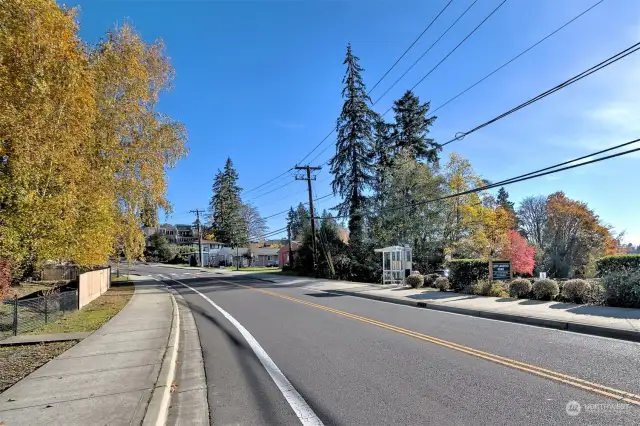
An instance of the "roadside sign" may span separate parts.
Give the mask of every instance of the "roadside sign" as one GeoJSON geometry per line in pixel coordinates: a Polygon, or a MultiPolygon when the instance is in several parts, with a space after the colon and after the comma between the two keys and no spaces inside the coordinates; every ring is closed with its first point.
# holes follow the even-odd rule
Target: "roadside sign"
{"type": "Polygon", "coordinates": [[[546,279],[547,277],[547,273],[545,272],[540,272],[539,274],[539,278],[542,279],[546,279]]]}
{"type": "Polygon", "coordinates": [[[511,263],[510,261],[491,261],[489,266],[490,270],[490,280],[508,280],[512,278],[511,263]]]}

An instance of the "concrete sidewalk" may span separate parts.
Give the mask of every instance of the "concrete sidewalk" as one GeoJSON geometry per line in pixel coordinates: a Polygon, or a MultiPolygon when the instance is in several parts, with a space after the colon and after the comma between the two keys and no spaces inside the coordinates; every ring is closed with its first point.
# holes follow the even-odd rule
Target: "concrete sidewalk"
{"type": "Polygon", "coordinates": [[[0,420],[5,426],[50,425],[125,425],[140,424],[149,417],[155,418],[157,406],[149,404],[160,392],[154,394],[158,381],[165,373],[167,359],[171,356],[171,340],[177,333],[175,302],[162,285],[154,281],[135,282],[135,292],[127,306],[106,324],[79,343],[17,383],[0,395],[0,420]]]}
{"type": "Polygon", "coordinates": [[[540,301],[536,300],[488,297],[448,292],[441,292],[431,289],[389,286],[319,279],[271,274],[247,274],[242,275],[251,276],[281,284],[300,284],[306,281],[313,289],[406,305],[499,320],[528,324],[634,341],[640,341],[640,309],[621,308],[602,306],[581,305],[569,303],[540,301]]]}

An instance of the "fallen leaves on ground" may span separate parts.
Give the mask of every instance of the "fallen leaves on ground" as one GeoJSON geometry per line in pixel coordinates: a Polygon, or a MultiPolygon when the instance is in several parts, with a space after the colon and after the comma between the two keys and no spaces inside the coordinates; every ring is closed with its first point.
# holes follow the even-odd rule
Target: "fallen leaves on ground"
{"type": "Polygon", "coordinates": [[[44,364],[62,353],[77,343],[76,341],[68,341],[64,342],[55,342],[38,344],[0,347],[0,392],[5,390],[44,364]]]}

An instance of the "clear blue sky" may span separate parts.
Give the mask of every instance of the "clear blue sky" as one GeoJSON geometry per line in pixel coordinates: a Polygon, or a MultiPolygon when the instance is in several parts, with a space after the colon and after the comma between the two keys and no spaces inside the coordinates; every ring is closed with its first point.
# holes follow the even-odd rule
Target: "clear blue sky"
{"type": "MultiPolygon", "coordinates": [[[[190,155],[169,173],[169,196],[175,211],[169,222],[192,222],[189,210],[208,206],[213,176],[229,155],[239,171],[241,186],[248,190],[292,167],[333,128],[341,107],[342,62],[348,41],[362,61],[365,81],[371,88],[448,0],[418,1],[88,1],[72,0],[64,3],[80,6],[81,35],[87,42],[96,42],[109,27],[129,19],[147,41],[162,37],[177,73],[174,90],[161,98],[161,109],[188,126],[190,155]]],[[[640,137],[640,71],[640,52],[581,82],[445,148],[444,160],[453,150],[468,158],[483,177],[497,181],[640,137]]],[[[477,87],[439,111],[431,134],[440,143],[526,100],[640,40],[640,2],[633,0],[605,0],[602,4],[477,87]]],[[[415,90],[421,100],[431,100],[436,107],[598,0],[509,0],[489,21],[415,90]]],[[[628,241],[640,244],[638,172],[640,155],[633,155],[506,187],[515,202],[528,195],[545,195],[561,189],[570,197],[583,200],[618,231],[627,230],[628,241]]],[[[489,13],[501,0],[479,0],[453,30],[375,107],[381,113],[408,88],[412,86],[489,13]]],[[[454,0],[451,6],[373,93],[374,100],[446,29],[473,0],[454,0]]],[[[253,201],[265,217],[307,199],[303,180],[253,201]]],[[[330,179],[326,166],[320,173],[314,190],[319,197],[330,192],[330,179]]],[[[247,201],[292,179],[287,177],[246,196],[247,201]]],[[[268,221],[272,230],[282,227],[286,222],[283,214],[268,221]]],[[[335,200],[325,199],[317,207],[332,207],[335,200]]],[[[329,159],[331,147],[316,162],[329,159]]]]}

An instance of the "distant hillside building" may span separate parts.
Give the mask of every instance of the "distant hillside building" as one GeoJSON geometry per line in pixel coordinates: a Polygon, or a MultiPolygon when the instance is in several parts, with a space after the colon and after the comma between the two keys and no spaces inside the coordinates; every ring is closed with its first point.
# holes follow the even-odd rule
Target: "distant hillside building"
{"type": "Polygon", "coordinates": [[[194,242],[197,242],[198,238],[191,225],[185,224],[179,224],[175,225],[169,224],[162,224],[156,227],[144,227],[143,232],[146,238],[154,234],[158,233],[161,235],[165,236],[169,243],[180,245],[188,245],[194,242]]]}

